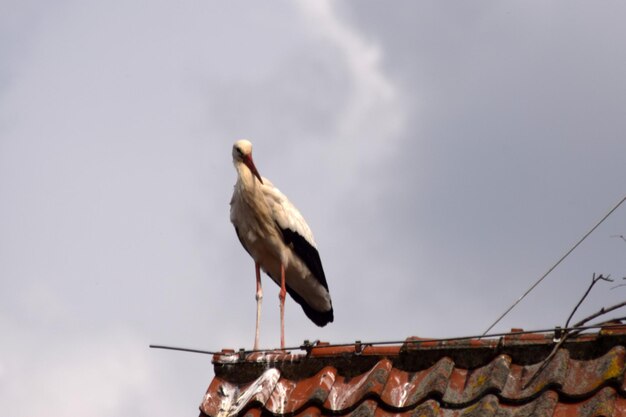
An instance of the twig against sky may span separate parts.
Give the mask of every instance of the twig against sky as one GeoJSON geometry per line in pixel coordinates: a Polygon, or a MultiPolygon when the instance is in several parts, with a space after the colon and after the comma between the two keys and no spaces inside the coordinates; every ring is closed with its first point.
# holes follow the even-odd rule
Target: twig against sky
{"type": "Polygon", "coordinates": [[[623,236],[625,235],[613,235],[610,237],[614,238],[618,238],[622,239],[626,244],[626,237],[623,236]]]}
{"type": "Polygon", "coordinates": [[[594,272],[592,279],[592,281],[586,292],[584,294],[575,307],[568,318],[564,327],[567,328],[569,327],[569,324],[573,316],[579,307],[586,298],[594,286],[598,281],[602,280],[610,282],[613,282],[613,280],[609,278],[611,276],[604,277],[601,273],[597,278],[594,272]]]}
{"type": "Polygon", "coordinates": [[[594,231],[626,200],[626,195],[599,221],[570,249],[540,278],[520,297],[500,316],[487,328],[483,334],[484,336],[498,323],[520,302],[536,287],[567,257],[594,231]]]}
{"type": "Polygon", "coordinates": [[[625,301],[623,302],[622,302],[607,308],[602,308],[597,312],[574,324],[574,328],[583,326],[590,321],[602,315],[620,308],[626,306],[626,301],[625,301]]]}
{"type": "MultiPolygon", "coordinates": [[[[626,286],[626,284],[618,284],[620,285],[616,285],[612,287],[611,286],[611,290],[622,287],[626,286]]],[[[626,277],[623,277],[622,280],[626,280],[626,277]]]]}
{"type": "MultiPolygon", "coordinates": [[[[626,306],[626,301],[617,304],[607,308],[604,307],[595,313],[579,321],[570,330],[569,324],[575,313],[579,307],[589,294],[592,288],[600,281],[614,282],[609,276],[605,277],[601,274],[597,276],[594,272],[591,283],[568,317],[564,330],[560,338],[553,348],[549,355],[543,360],[540,366],[528,381],[524,385],[525,390],[548,365],[568,338],[579,334],[585,330],[584,324],[598,317],[620,308],[626,306]]],[[[625,319],[626,317],[617,317],[597,323],[595,325],[601,325],[618,322],[625,319]]]]}

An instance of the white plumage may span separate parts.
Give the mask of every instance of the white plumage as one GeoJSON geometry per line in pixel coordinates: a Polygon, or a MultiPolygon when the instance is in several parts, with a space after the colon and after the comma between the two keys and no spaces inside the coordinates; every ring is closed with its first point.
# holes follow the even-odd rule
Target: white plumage
{"type": "Polygon", "coordinates": [[[242,245],[255,261],[257,285],[257,313],[255,350],[258,346],[260,313],[262,294],[259,268],[263,269],[281,288],[279,295],[281,311],[281,347],[284,347],[284,294],[289,293],[294,300],[301,305],[306,315],[317,325],[323,326],[334,320],[332,304],[320,258],[312,232],[300,213],[278,189],[268,180],[259,175],[252,158],[252,144],[246,140],[238,140],[233,146],[232,157],[238,176],[231,201],[230,217],[242,245]]]}

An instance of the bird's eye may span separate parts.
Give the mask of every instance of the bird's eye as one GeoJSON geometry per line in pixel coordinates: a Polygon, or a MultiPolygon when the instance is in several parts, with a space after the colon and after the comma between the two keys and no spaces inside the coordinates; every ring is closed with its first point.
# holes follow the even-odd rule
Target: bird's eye
{"type": "Polygon", "coordinates": [[[235,148],[237,152],[240,156],[243,156],[243,154],[242,150],[238,147],[235,148]]]}

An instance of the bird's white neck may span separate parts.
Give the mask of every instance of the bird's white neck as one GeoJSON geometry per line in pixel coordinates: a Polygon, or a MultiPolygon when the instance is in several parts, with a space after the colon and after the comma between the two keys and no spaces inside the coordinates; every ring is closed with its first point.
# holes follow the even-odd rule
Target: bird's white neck
{"type": "Polygon", "coordinates": [[[260,183],[248,167],[242,162],[236,162],[235,165],[238,175],[238,181],[243,187],[247,191],[253,192],[257,190],[258,186],[260,183]]]}

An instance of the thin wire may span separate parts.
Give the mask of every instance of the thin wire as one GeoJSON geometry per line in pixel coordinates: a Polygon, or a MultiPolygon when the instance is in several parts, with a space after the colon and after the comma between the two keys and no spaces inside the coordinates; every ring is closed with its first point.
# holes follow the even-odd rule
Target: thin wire
{"type": "Polygon", "coordinates": [[[536,287],[568,256],[598,227],[626,200],[626,196],[618,203],[590,230],[566,253],[540,278],[520,297],[494,322],[486,329],[482,336],[483,337],[498,323],[520,302],[536,287]]]}
{"type": "Polygon", "coordinates": [[[167,346],[163,345],[154,345],[150,344],[148,348],[162,349],[179,351],[195,353],[208,354],[213,355],[217,354],[221,354],[223,352],[218,352],[202,350],[186,348],[176,347],[167,346]]]}
{"type": "MultiPolygon", "coordinates": [[[[575,330],[579,332],[587,330],[598,329],[609,329],[613,327],[623,327],[624,324],[600,324],[576,327],[560,328],[553,328],[512,332],[505,332],[479,336],[478,335],[470,336],[453,337],[440,339],[428,339],[406,340],[367,342],[356,342],[322,345],[318,346],[321,348],[331,348],[355,346],[359,344],[363,346],[398,345],[414,345],[431,342],[450,342],[477,339],[480,338],[491,338],[532,334],[557,332],[561,333],[575,330]]],[[[235,352],[221,352],[175,347],[160,345],[150,345],[149,348],[154,348],[205,354],[228,356],[255,353],[265,353],[279,351],[284,352],[296,350],[306,350],[316,347],[313,345],[305,345],[289,347],[282,349],[268,350],[264,349],[248,350],[241,349],[235,352]]]]}

